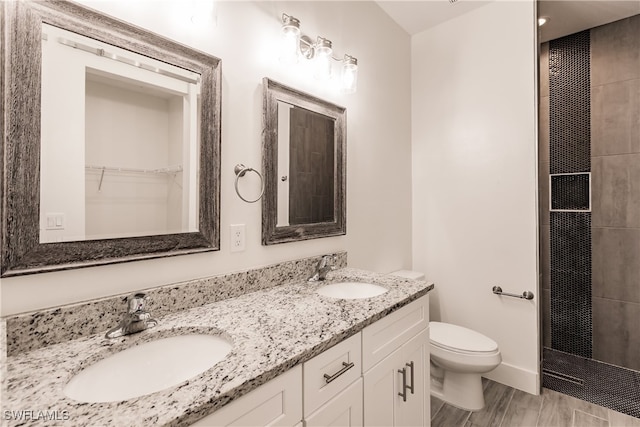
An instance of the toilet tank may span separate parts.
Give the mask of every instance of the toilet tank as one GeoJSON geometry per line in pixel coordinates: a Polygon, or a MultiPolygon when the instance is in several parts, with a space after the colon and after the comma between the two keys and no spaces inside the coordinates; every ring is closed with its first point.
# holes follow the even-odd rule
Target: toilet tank
{"type": "Polygon", "coordinates": [[[425,276],[424,273],[408,270],[399,270],[389,273],[389,275],[395,276],[407,279],[416,280],[425,280],[425,276]]]}

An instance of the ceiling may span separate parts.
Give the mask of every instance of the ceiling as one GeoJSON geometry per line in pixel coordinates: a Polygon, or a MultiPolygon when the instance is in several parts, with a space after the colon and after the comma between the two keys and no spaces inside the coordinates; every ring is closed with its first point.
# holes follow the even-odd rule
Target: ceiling
{"type": "MultiPolygon", "coordinates": [[[[538,0],[538,16],[547,16],[551,19],[540,30],[540,41],[543,42],[628,17],[633,15],[640,14],[640,0],[597,0],[593,1],[577,0],[538,0]]],[[[490,3],[490,1],[478,0],[457,0],[452,3],[448,0],[377,0],[376,2],[388,15],[411,35],[421,32],[441,23],[459,16],[490,3]]]]}
{"type": "Polygon", "coordinates": [[[447,0],[377,0],[376,3],[397,23],[411,35],[418,33],[446,21],[454,18],[485,5],[490,1],[472,0],[459,0],[455,3],[451,3],[447,0]]]}
{"type": "Polygon", "coordinates": [[[540,28],[540,41],[545,42],[580,31],[613,22],[633,15],[640,14],[640,0],[626,0],[622,1],[610,0],[588,1],[571,1],[565,0],[559,1],[543,0],[538,2],[538,16],[550,17],[549,22],[540,28]]]}

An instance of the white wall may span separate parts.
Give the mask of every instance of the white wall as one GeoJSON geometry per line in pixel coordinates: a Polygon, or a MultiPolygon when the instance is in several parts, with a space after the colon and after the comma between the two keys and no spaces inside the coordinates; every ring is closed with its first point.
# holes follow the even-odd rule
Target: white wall
{"type": "Polygon", "coordinates": [[[497,341],[502,351],[503,364],[488,377],[532,393],[538,393],[538,359],[537,278],[536,157],[536,62],[534,4],[533,0],[497,1],[414,36],[412,42],[413,239],[413,269],[426,272],[427,279],[435,282],[436,289],[432,296],[432,320],[440,320],[474,328],[497,341]],[[520,293],[527,289],[537,294],[533,301],[495,296],[490,289],[499,284],[505,292],[520,293]]]}
{"type": "Polygon", "coordinates": [[[85,112],[85,82],[84,65],[74,53],[75,50],[55,42],[55,36],[60,34],[60,30],[48,25],[44,32],[48,35],[48,39],[42,43],[42,62],[43,72],[41,100],[42,115],[41,126],[41,158],[49,160],[42,163],[40,178],[41,179],[40,242],[54,242],[80,240],[85,238],[85,172],[84,168],[85,150],[84,140],[85,132],[84,122],[85,112]],[[64,216],[63,229],[47,229],[47,217],[52,214],[64,216]],[[59,108],[58,99],[73,100],[64,108],[59,108]],[[75,126],[69,126],[70,121],[75,126]]]}
{"type": "MultiPolygon", "coordinates": [[[[348,250],[350,266],[384,272],[411,267],[411,235],[410,38],[374,2],[217,2],[217,26],[200,20],[194,23],[181,14],[188,9],[183,1],[146,1],[94,2],[83,0],[84,3],[218,57],[222,59],[222,170],[221,193],[221,251],[3,279],[0,284],[2,316],[146,288],[341,250],[348,250]],[[265,247],[261,246],[261,206],[242,202],[233,191],[234,165],[240,163],[261,169],[262,90],[261,81],[265,76],[347,107],[347,235],[265,247]],[[303,32],[312,36],[321,35],[332,40],[337,54],[349,53],[358,58],[360,68],[357,94],[341,95],[303,75],[295,68],[282,66],[277,59],[282,11],[301,19],[303,32]],[[229,227],[232,223],[246,224],[246,252],[229,252],[229,227]]],[[[247,180],[243,184],[247,191],[255,190],[257,183],[247,180]]]]}

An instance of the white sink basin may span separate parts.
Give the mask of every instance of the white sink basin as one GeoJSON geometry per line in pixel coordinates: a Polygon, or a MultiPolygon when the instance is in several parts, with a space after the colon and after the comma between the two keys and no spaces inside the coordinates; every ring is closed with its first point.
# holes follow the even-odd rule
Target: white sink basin
{"type": "Polygon", "coordinates": [[[120,401],[149,394],[176,385],[205,371],[226,357],[232,347],[231,343],[223,337],[203,334],[191,334],[158,339],[135,346],[114,354],[87,367],[72,378],[63,390],[65,396],[78,401],[91,403],[120,401]]]}
{"type": "Polygon", "coordinates": [[[362,299],[374,297],[386,293],[388,289],[378,285],[368,283],[354,282],[342,282],[324,286],[316,290],[318,294],[328,297],[342,299],[362,299]]]}

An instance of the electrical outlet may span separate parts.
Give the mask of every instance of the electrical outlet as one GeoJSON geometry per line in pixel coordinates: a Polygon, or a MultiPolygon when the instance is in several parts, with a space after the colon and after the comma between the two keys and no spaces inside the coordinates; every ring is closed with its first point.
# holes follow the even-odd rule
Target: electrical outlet
{"type": "Polygon", "coordinates": [[[239,252],[245,250],[245,224],[230,224],[230,237],[231,247],[230,252],[239,252]]]}

